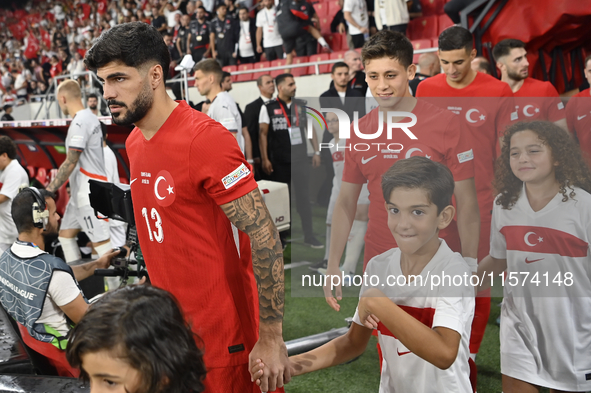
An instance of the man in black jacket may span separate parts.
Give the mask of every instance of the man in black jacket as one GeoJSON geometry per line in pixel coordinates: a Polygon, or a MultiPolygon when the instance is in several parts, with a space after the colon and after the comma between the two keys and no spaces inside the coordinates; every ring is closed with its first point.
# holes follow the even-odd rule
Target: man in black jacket
{"type": "MultiPolygon", "coordinates": [[[[345,111],[349,117],[351,122],[354,118],[354,112],[358,111],[358,118],[361,119],[365,114],[364,94],[358,89],[352,88],[349,83],[349,66],[344,62],[337,62],[332,66],[331,77],[333,82],[328,90],[320,95],[320,100],[321,108],[336,108],[345,111]]],[[[332,159],[329,149],[321,149],[321,161],[325,167],[326,177],[318,193],[317,199],[320,205],[328,206],[334,174],[332,159]]],[[[328,143],[334,136],[327,130],[324,131],[322,143],[328,143]]]]}
{"type": "Polygon", "coordinates": [[[259,140],[259,117],[261,108],[266,102],[271,100],[275,91],[273,79],[270,75],[262,75],[257,80],[257,86],[260,92],[260,97],[248,104],[245,108],[243,125],[246,127],[251,137],[252,143],[252,148],[255,172],[255,178],[257,181],[263,179],[267,180],[270,178],[261,170],[259,140]]]}
{"type": "Polygon", "coordinates": [[[217,5],[217,15],[210,23],[210,41],[212,49],[212,57],[218,61],[222,67],[224,66],[237,64],[237,49],[239,37],[239,23],[234,19],[227,16],[227,9],[226,5],[222,3],[217,5]]]}

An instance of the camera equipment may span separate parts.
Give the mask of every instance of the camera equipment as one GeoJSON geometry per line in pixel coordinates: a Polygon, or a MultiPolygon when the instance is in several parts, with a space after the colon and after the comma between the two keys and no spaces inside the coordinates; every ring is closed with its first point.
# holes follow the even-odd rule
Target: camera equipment
{"type": "Polygon", "coordinates": [[[133,212],[133,207],[130,186],[123,184],[116,184],[98,181],[90,179],[90,202],[95,211],[96,216],[100,218],[107,218],[122,221],[128,224],[126,236],[126,244],[130,250],[129,254],[125,248],[120,248],[120,254],[112,260],[113,269],[96,269],[94,274],[101,276],[116,276],[121,277],[121,286],[125,286],[129,277],[136,276],[139,278],[146,277],[149,279],[145,266],[138,239],[133,212]],[[130,270],[130,265],[136,265],[136,271],[130,270]]]}

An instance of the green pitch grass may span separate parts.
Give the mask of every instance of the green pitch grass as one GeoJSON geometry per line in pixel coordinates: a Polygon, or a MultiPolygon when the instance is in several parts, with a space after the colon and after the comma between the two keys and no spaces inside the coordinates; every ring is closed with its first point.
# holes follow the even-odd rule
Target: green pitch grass
{"type": "MultiPolygon", "coordinates": [[[[285,303],[284,337],[286,341],[346,326],[345,317],[353,317],[356,307],[358,290],[350,289],[344,293],[340,313],[333,310],[327,305],[320,288],[313,292],[304,294],[294,289],[292,294],[292,274],[295,280],[302,274],[314,274],[306,266],[287,271],[285,275],[286,298],[285,303]]],[[[335,392],[367,393],[378,392],[379,382],[379,364],[376,346],[377,339],[373,336],[365,353],[358,359],[350,363],[294,378],[286,387],[286,393],[335,392]]],[[[500,298],[492,298],[491,314],[480,352],[476,360],[478,368],[478,393],[496,393],[501,392],[499,329],[495,322],[500,313],[500,298]]],[[[324,250],[316,250],[304,246],[300,228],[300,218],[294,210],[292,217],[292,241],[285,250],[285,264],[306,261],[314,263],[323,260],[324,250]]],[[[324,242],[326,229],[325,224],[326,208],[313,207],[314,231],[319,241],[324,242]]],[[[357,274],[362,273],[362,257],[357,267],[357,274]]]]}

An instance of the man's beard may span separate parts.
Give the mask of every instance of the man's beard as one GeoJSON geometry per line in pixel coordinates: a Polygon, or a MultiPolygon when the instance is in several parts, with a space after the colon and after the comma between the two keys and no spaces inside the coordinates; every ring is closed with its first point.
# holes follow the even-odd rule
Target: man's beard
{"type": "Polygon", "coordinates": [[[153,98],[148,83],[145,83],[142,90],[133,102],[129,108],[125,103],[113,100],[109,100],[107,103],[108,106],[115,105],[122,107],[127,108],[126,112],[122,117],[122,113],[112,113],[113,122],[118,125],[129,126],[143,119],[151,108],[153,103],[153,98]]]}
{"type": "Polygon", "coordinates": [[[91,105],[90,104],[89,109],[93,110],[93,111],[97,109],[98,105],[91,105]]]}
{"type": "Polygon", "coordinates": [[[515,72],[508,70],[507,69],[507,74],[509,78],[515,81],[520,81],[526,79],[528,75],[524,76],[522,76],[519,72],[515,72]]]}

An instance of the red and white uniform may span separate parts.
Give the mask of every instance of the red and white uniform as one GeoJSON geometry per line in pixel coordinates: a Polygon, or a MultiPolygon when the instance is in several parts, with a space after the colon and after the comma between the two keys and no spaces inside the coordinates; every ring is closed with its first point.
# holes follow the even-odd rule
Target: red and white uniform
{"type": "Polygon", "coordinates": [[[566,117],[569,130],[575,136],[578,141],[582,151],[586,156],[587,162],[591,165],[591,89],[586,89],[571,97],[566,107],[566,117]]]}
{"type": "Polygon", "coordinates": [[[507,277],[505,281],[500,330],[501,350],[501,373],[533,384],[564,391],[591,391],[591,357],[588,352],[591,347],[591,314],[585,310],[591,310],[591,195],[583,190],[575,187],[575,196],[563,202],[563,196],[560,192],[542,209],[536,212],[530,206],[524,187],[515,205],[509,211],[496,204],[493,210],[490,256],[507,260],[507,277]],[[572,281],[567,281],[567,277],[572,277],[572,281]]]}
{"type": "Polygon", "coordinates": [[[545,82],[532,78],[526,78],[520,89],[514,93],[516,108],[520,121],[545,120],[555,122],[565,118],[565,113],[564,106],[556,89],[550,82],[545,82]]]}
{"type": "MultiPolygon", "coordinates": [[[[382,175],[398,160],[417,155],[424,156],[447,166],[452,173],[456,182],[474,177],[473,153],[469,138],[466,138],[466,132],[458,117],[422,100],[418,100],[412,112],[416,118],[416,124],[408,128],[418,139],[413,139],[398,127],[392,130],[392,139],[387,139],[387,123],[379,125],[379,108],[374,110],[359,120],[359,130],[365,134],[375,133],[381,126],[383,131],[379,137],[370,140],[359,138],[352,129],[349,143],[353,147],[346,151],[343,181],[359,184],[368,183],[369,197],[369,219],[365,242],[364,266],[373,257],[395,247],[396,243],[387,225],[387,216],[381,186],[382,175]],[[365,148],[363,144],[371,144],[368,151],[357,151],[365,148]],[[388,146],[392,149],[402,149],[398,151],[388,150],[388,146]]],[[[452,249],[459,250],[459,237],[454,220],[451,225],[440,233],[440,237],[444,238],[452,249]]],[[[399,123],[408,123],[412,119],[406,118],[399,123]]]]}
{"type": "MultiPolygon", "coordinates": [[[[378,276],[380,284],[379,289],[393,302],[405,311],[430,328],[441,327],[452,329],[460,334],[461,338],[456,359],[448,369],[442,370],[411,352],[389,331],[383,323],[378,324],[378,338],[383,358],[379,393],[409,392],[420,393],[439,393],[443,392],[466,393],[472,392],[469,363],[469,338],[474,309],[474,293],[471,285],[445,285],[430,287],[430,277],[459,276],[471,276],[470,269],[461,256],[450,249],[442,239],[439,249],[421,273],[422,286],[419,278],[415,278],[417,285],[389,285],[386,281],[397,282],[404,277],[400,264],[400,250],[395,248],[373,258],[369,263],[365,272],[369,277],[378,276]]],[[[353,321],[361,325],[357,309],[353,321]]],[[[371,286],[363,285],[360,296],[371,286]]]]}
{"type": "MultiPolygon", "coordinates": [[[[514,110],[513,94],[508,85],[484,73],[477,73],[476,78],[467,86],[461,89],[457,89],[450,87],[446,80],[446,74],[440,74],[425,80],[418,85],[416,97],[442,97],[440,98],[428,98],[429,102],[446,109],[460,116],[460,120],[470,132],[474,154],[475,182],[480,213],[481,226],[478,255],[478,261],[488,255],[489,251],[491,210],[494,198],[492,187],[492,182],[494,178],[494,163],[497,157],[496,151],[498,140],[503,134],[505,129],[512,121],[511,115],[514,110]]],[[[518,117],[513,113],[513,121],[518,117]]]]}
{"type": "MultiPolygon", "coordinates": [[[[176,297],[194,329],[204,340],[205,360],[208,368],[229,368],[240,365],[247,367],[249,353],[257,340],[259,315],[257,290],[251,260],[250,240],[246,234],[239,232],[240,255],[237,250],[230,222],[220,207],[254,190],[257,185],[234,136],[218,123],[181,101],[155,135],[148,141],[136,127],[127,139],[126,147],[130,162],[131,186],[138,235],[148,271],[153,284],[170,292],[176,297]]],[[[219,391],[222,382],[209,376],[206,380],[207,392],[219,391]]],[[[217,373],[221,379],[233,380],[234,376],[217,373]]],[[[249,379],[243,383],[245,387],[253,386],[249,379]]]]}

